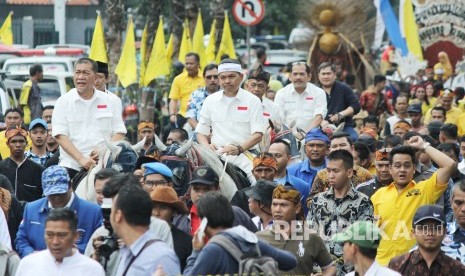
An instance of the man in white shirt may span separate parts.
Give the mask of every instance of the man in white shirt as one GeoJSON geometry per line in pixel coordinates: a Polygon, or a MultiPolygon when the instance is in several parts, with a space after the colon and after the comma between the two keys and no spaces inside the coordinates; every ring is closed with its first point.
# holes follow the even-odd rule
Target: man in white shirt
{"type": "Polygon", "coordinates": [[[263,117],[263,108],[260,100],[249,92],[240,88],[240,85],[243,78],[241,65],[237,60],[231,59],[224,59],[219,65],[218,69],[220,84],[223,90],[213,94],[205,99],[200,115],[200,120],[196,127],[197,139],[200,144],[207,145],[213,150],[227,155],[228,161],[241,168],[248,176],[249,180],[253,183],[255,182],[252,172],[252,162],[244,155],[244,151],[252,149],[255,145],[261,141],[264,132],[265,124],[263,117]],[[211,143],[209,143],[208,137],[212,132],[211,143]]]}
{"type": "Polygon", "coordinates": [[[10,250],[12,249],[11,246],[11,238],[9,233],[7,221],[4,213],[1,209],[0,211],[0,244],[4,245],[5,246],[10,250]]]}
{"type": "Polygon", "coordinates": [[[380,229],[370,221],[357,221],[347,228],[344,232],[335,235],[331,238],[337,242],[341,242],[344,244],[343,253],[344,263],[355,266],[355,270],[345,275],[350,276],[357,275],[364,276],[374,276],[378,275],[389,276],[400,276],[400,274],[388,268],[382,266],[375,260],[379,243],[381,239],[380,229]]]}
{"type": "Polygon", "coordinates": [[[293,123],[295,123],[295,127],[302,129],[306,133],[311,129],[319,126],[326,115],[327,111],[327,106],[326,95],[324,90],[309,82],[311,78],[311,69],[309,65],[304,62],[294,62],[291,67],[291,72],[290,79],[292,83],[279,90],[276,94],[274,103],[278,106],[280,113],[285,125],[289,126],[293,123]]]}
{"type": "Polygon", "coordinates": [[[252,71],[249,75],[246,86],[246,89],[256,96],[261,100],[262,104],[263,112],[263,117],[267,122],[270,118],[274,122],[282,122],[279,112],[279,110],[275,103],[270,100],[264,96],[267,90],[270,77],[270,73],[263,71],[261,64],[257,69],[252,71]]]}
{"type": "Polygon", "coordinates": [[[81,254],[74,246],[75,242],[80,238],[77,229],[77,216],[73,210],[66,208],[57,208],[50,211],[46,221],[44,238],[47,245],[47,249],[27,256],[20,261],[16,274],[17,276],[28,275],[89,275],[104,276],[105,274],[101,265],[97,262],[81,254]]]}
{"type": "Polygon", "coordinates": [[[122,103],[120,98],[116,95],[107,89],[107,83],[109,82],[109,78],[108,63],[104,63],[99,61],[96,61],[97,65],[97,71],[95,79],[95,88],[100,91],[104,92],[110,96],[110,98],[113,102],[115,110],[115,114],[122,114],[122,103]]]}
{"type": "Polygon", "coordinates": [[[56,139],[60,147],[60,160],[59,165],[63,166],[67,168],[71,178],[82,168],[87,170],[96,164],[96,160],[98,157],[98,148],[104,146],[104,140],[118,141],[123,139],[126,133],[126,129],[122,118],[121,109],[115,108],[113,96],[105,93],[94,88],[95,80],[97,73],[97,64],[93,60],[86,58],[82,58],[75,62],[74,82],[75,87],[57,100],[52,117],[53,130],[52,134],[56,139]]]}

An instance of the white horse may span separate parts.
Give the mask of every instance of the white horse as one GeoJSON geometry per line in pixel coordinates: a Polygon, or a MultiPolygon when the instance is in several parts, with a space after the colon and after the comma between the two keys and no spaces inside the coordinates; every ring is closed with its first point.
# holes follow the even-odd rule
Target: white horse
{"type": "Polygon", "coordinates": [[[123,140],[121,141],[111,142],[105,141],[106,147],[103,147],[99,152],[99,160],[95,166],[91,168],[87,174],[79,183],[75,191],[76,195],[91,202],[96,203],[96,197],[94,185],[95,174],[102,169],[112,167],[122,172],[132,172],[138,156],[137,152],[143,147],[146,137],[136,144],[132,145],[128,142],[123,140]]]}

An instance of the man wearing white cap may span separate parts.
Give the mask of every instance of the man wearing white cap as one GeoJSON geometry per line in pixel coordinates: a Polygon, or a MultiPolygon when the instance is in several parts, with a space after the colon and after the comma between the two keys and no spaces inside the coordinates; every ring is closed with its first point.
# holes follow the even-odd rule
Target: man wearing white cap
{"type": "Polygon", "coordinates": [[[228,155],[228,161],[240,167],[243,171],[247,173],[250,181],[255,182],[252,172],[252,162],[244,155],[244,151],[252,149],[255,145],[261,141],[264,131],[265,122],[263,116],[263,111],[261,102],[257,97],[247,91],[240,88],[240,85],[243,78],[241,65],[237,60],[231,59],[224,59],[219,65],[218,69],[220,85],[223,90],[211,95],[205,99],[200,115],[200,119],[196,129],[198,142],[208,146],[219,153],[228,155]],[[210,127],[212,132],[211,144],[207,138],[210,133],[210,127]]]}

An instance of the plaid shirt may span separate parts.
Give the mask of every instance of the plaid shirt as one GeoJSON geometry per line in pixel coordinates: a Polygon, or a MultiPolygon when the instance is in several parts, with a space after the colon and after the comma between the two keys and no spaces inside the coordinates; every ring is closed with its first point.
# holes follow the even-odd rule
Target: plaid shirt
{"type": "Polygon", "coordinates": [[[192,92],[190,100],[187,106],[187,110],[186,115],[187,118],[193,118],[199,121],[200,115],[200,111],[202,107],[203,103],[205,99],[209,94],[205,87],[202,87],[192,92]]]}
{"type": "Polygon", "coordinates": [[[26,158],[28,158],[37,163],[43,166],[45,166],[45,163],[51,158],[53,154],[52,153],[47,151],[45,155],[41,157],[35,154],[30,150],[25,153],[26,158]]]}

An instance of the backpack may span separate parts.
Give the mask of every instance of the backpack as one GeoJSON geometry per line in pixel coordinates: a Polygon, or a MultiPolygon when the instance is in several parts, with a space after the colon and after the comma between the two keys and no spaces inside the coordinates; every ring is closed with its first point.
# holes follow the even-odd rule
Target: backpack
{"type": "Polygon", "coordinates": [[[237,245],[228,238],[223,235],[216,235],[208,242],[212,242],[218,244],[237,260],[239,264],[239,271],[238,275],[242,276],[245,275],[279,275],[278,265],[276,261],[271,257],[267,256],[262,256],[259,249],[258,244],[255,247],[255,252],[245,254],[239,249],[237,245]]]}

